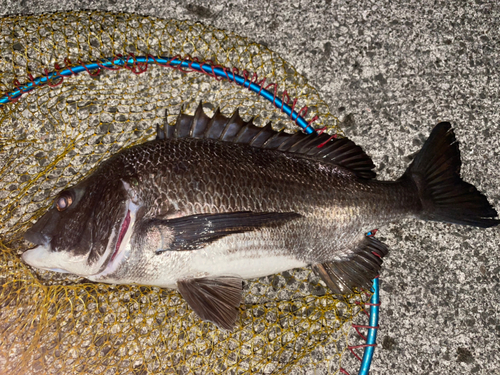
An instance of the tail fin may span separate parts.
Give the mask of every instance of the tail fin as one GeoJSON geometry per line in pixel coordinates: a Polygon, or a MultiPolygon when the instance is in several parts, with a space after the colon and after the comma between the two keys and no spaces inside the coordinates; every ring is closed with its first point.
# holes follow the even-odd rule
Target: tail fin
{"type": "Polygon", "coordinates": [[[422,205],[420,217],[425,220],[441,221],[487,228],[500,224],[500,220],[496,219],[497,213],[489,203],[486,197],[473,186],[460,178],[460,170],[461,164],[459,146],[449,122],[443,122],[436,125],[426,142],[401,179],[411,179],[417,188],[422,205]]]}

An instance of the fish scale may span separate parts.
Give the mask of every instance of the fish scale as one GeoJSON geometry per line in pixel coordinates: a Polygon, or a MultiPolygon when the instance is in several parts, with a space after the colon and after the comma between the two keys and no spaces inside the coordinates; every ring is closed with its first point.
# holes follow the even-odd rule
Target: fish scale
{"type": "Polygon", "coordinates": [[[225,329],[233,329],[236,320],[243,279],[258,277],[310,265],[334,293],[349,293],[356,287],[370,288],[372,280],[378,273],[389,248],[372,236],[372,229],[389,222],[409,217],[485,227],[498,225],[497,215],[483,194],[460,178],[460,159],[458,145],[449,123],[438,124],[403,176],[395,181],[377,181],[373,163],[361,148],[348,139],[321,135],[290,134],[274,131],[270,125],[261,128],[242,120],[237,111],[228,119],[217,110],[212,118],[207,117],[200,105],[193,116],[181,114],[174,125],[158,129],[157,139],[123,150],[100,165],[94,173],[73,187],[60,193],[53,206],[24,236],[39,247],[23,253],[23,259],[32,266],[62,272],[71,272],[98,282],[125,284],[138,284],[177,288],[199,317],[212,322],[225,329]]]}
{"type": "Polygon", "coordinates": [[[119,175],[114,178],[137,178],[141,184],[147,185],[149,189],[141,189],[138,193],[143,201],[149,201],[166,191],[170,202],[174,202],[185,215],[220,212],[222,207],[225,211],[298,212],[313,219],[327,220],[331,218],[334,222],[382,223],[405,215],[418,204],[414,194],[406,194],[399,184],[380,183],[379,181],[359,181],[342,168],[335,165],[317,164],[308,159],[298,158],[291,158],[280,152],[264,150],[255,155],[250,147],[244,149],[239,145],[192,139],[183,139],[169,142],[155,141],[151,144],[129,149],[130,155],[124,154],[117,160],[110,160],[110,165],[102,168],[119,171],[124,170],[128,172],[125,176],[119,175]],[[186,161],[189,153],[191,161],[186,174],[173,172],[178,164],[186,161]],[[215,205],[205,198],[212,191],[217,191],[220,201],[215,205]],[[381,211],[370,217],[378,203],[389,208],[390,216],[381,211]],[[148,181],[150,174],[162,177],[155,190],[152,183],[148,181]],[[156,155],[157,160],[145,161],[149,154],[156,155]],[[360,207],[364,208],[365,214],[354,214],[360,207]],[[398,194],[402,197],[396,201],[393,197],[398,194]],[[374,201],[368,193],[379,198],[374,201]],[[354,200],[360,203],[356,205],[350,204],[354,200]],[[235,166],[228,170],[227,165],[235,166]]]}

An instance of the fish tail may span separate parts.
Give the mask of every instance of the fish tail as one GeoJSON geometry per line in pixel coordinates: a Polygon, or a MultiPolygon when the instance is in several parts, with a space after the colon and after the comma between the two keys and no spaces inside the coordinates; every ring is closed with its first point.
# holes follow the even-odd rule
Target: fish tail
{"type": "Polygon", "coordinates": [[[497,213],[485,196],[472,185],[462,180],[460,176],[461,161],[458,142],[449,122],[442,122],[435,127],[427,140],[401,179],[406,180],[411,180],[418,191],[421,204],[421,209],[418,216],[425,220],[440,221],[486,228],[498,225],[500,220],[496,219],[497,213]]]}

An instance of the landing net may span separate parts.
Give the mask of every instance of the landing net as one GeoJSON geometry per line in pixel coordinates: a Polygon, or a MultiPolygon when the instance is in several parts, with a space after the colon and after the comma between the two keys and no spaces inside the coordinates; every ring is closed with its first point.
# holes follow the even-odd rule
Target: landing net
{"type": "Polygon", "coordinates": [[[338,298],[330,294],[324,284],[308,269],[295,270],[247,282],[237,328],[234,332],[222,332],[212,324],[200,321],[177,292],[153,287],[119,286],[91,283],[82,278],[31,269],[20,260],[20,255],[29,245],[22,240],[22,234],[45,212],[58,192],[82,179],[106,158],[124,148],[153,138],[157,124],[163,124],[166,109],[171,122],[180,110],[191,114],[202,100],[206,114],[212,115],[218,106],[227,117],[238,107],[245,121],[254,115],[257,126],[271,121],[275,128],[298,129],[289,115],[254,93],[226,79],[218,80],[208,74],[190,73],[188,69],[176,69],[154,62],[141,66],[137,56],[176,56],[182,61],[208,61],[214,66],[227,67],[249,72],[248,79],[267,87],[278,98],[287,102],[316,129],[338,134],[337,121],[317,93],[295,69],[270,50],[237,35],[198,24],[133,15],[92,11],[9,17],[0,20],[0,92],[8,94],[0,112],[0,344],[0,367],[3,373],[85,374],[208,373],[305,373],[314,369],[330,373],[341,372],[341,360],[349,345],[348,336],[354,318],[362,311],[369,296],[362,293],[338,298]],[[61,79],[57,72],[90,62],[112,60],[121,56],[133,60],[127,69],[112,63],[111,69],[99,68],[61,79]],[[37,87],[20,97],[11,94],[31,84],[37,87]],[[47,84],[35,84],[42,77],[47,77],[47,84]]]}

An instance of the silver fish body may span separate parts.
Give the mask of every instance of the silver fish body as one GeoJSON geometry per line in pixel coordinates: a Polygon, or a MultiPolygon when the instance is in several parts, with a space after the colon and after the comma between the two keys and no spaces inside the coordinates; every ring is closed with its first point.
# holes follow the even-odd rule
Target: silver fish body
{"type": "Polygon", "coordinates": [[[200,317],[227,329],[233,328],[243,279],[263,276],[310,264],[335,293],[346,293],[357,287],[369,287],[381,267],[381,258],[387,254],[386,246],[366,234],[379,225],[409,216],[486,227],[497,225],[496,213],[482,194],[459,178],[460,162],[457,143],[448,123],[439,124],[404,176],[395,182],[375,181],[371,159],[352,141],[321,136],[291,135],[272,131],[269,126],[261,129],[242,121],[237,114],[228,119],[217,113],[210,120],[199,106],[195,116],[180,115],[176,125],[160,129],[156,140],[124,150],[103,163],[91,176],[59,195],[51,209],[26,233],[26,238],[40,246],[23,253],[23,259],[34,267],[74,273],[95,281],[122,284],[133,283],[177,288],[200,317]]]}

